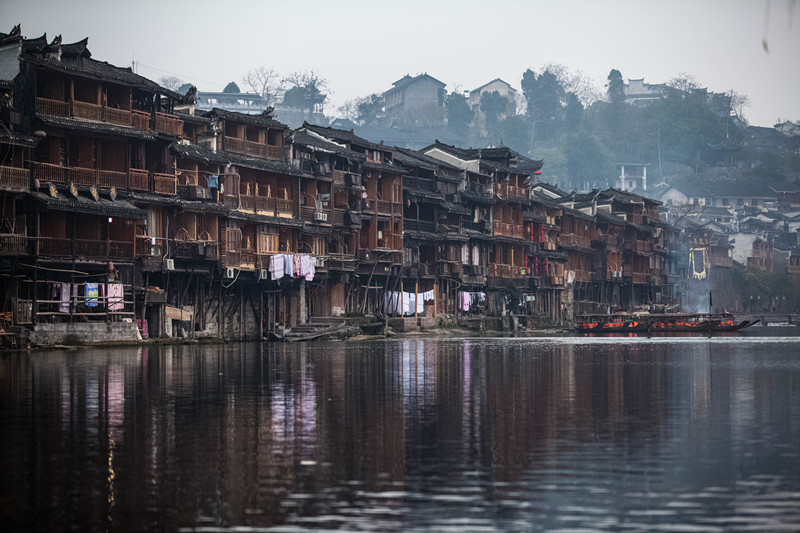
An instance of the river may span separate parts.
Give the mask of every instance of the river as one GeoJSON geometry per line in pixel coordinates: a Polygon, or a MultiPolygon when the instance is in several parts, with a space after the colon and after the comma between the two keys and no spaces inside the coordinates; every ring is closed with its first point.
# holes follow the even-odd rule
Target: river
{"type": "Polygon", "coordinates": [[[192,345],[1,354],[0,359],[0,520],[6,531],[309,531],[332,530],[387,531],[800,531],[800,337],[778,336],[778,328],[763,328],[752,334],[718,338],[603,338],[412,339],[332,343],[192,345]]]}

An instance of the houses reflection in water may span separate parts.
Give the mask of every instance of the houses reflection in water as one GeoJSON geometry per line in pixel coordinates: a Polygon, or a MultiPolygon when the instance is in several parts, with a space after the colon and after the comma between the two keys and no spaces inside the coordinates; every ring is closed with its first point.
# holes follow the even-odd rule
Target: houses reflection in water
{"type": "MultiPolygon", "coordinates": [[[[4,470],[2,519],[22,528],[49,529],[71,523],[90,530],[103,527],[162,528],[205,525],[270,526],[319,520],[327,527],[371,521],[373,529],[402,529],[403,519],[422,528],[442,525],[446,516],[462,514],[466,521],[488,513],[493,524],[506,528],[515,520],[531,521],[535,514],[526,506],[542,504],[543,520],[558,518],[542,501],[557,496],[565,501],[649,488],[675,494],[717,484],[735,493],[736,458],[763,422],[770,430],[757,436],[765,456],[753,459],[749,472],[786,476],[790,483],[800,483],[797,453],[783,446],[794,437],[800,413],[788,400],[800,392],[798,369],[782,372],[754,363],[753,353],[773,357],[776,368],[788,362],[791,345],[764,348],[726,340],[698,342],[560,339],[406,340],[370,343],[244,344],[205,346],[179,346],[8,357],[0,361],[4,470]],[[509,517],[495,511],[500,501],[517,502],[509,517]],[[440,515],[435,499],[445,494],[455,498],[440,515]]],[[[623,512],[627,504],[605,500],[608,513],[623,512]]]]}

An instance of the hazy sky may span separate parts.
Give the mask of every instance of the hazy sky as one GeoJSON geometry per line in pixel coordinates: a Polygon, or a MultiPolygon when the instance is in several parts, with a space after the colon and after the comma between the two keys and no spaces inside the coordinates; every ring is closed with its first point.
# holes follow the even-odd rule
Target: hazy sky
{"type": "Polygon", "coordinates": [[[402,75],[426,72],[453,88],[472,89],[499,76],[519,90],[523,71],[553,62],[581,71],[602,85],[612,67],[620,70],[625,78],[645,78],[646,82],[662,83],[684,71],[712,91],[723,92],[732,89],[749,97],[752,105],[744,112],[753,125],[771,126],[779,119],[800,120],[800,0],[540,1],[531,0],[436,1],[400,0],[394,2],[342,0],[187,1],[0,0],[0,31],[8,32],[18,21],[26,38],[61,35],[67,43],[87,37],[94,58],[127,67],[135,57],[139,73],[154,80],[170,74],[196,84],[200,90],[221,90],[230,80],[239,83],[246,70],[263,64],[284,74],[303,69],[316,71],[330,81],[329,113],[349,99],[387,90],[402,75]],[[761,44],[766,38],[768,54],[761,44]]]}

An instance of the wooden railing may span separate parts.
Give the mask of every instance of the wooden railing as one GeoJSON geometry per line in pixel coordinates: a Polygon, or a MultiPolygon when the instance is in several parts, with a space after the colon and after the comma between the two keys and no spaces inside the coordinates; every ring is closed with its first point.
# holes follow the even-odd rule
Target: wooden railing
{"type": "Polygon", "coordinates": [[[28,169],[4,166],[0,166],[0,188],[7,189],[30,189],[30,172],[28,169]]]}
{"type": "Polygon", "coordinates": [[[402,204],[397,202],[384,201],[382,200],[378,200],[374,203],[376,203],[377,213],[380,214],[392,216],[402,214],[402,204]]]}
{"type": "Polygon", "coordinates": [[[42,98],[36,98],[36,113],[42,115],[65,117],[71,117],[71,109],[70,102],[67,102],[42,98]]]}
{"type": "Polygon", "coordinates": [[[38,256],[43,257],[75,257],[87,259],[108,260],[119,260],[132,259],[134,255],[134,243],[130,241],[103,241],[79,239],[74,240],[74,247],[72,239],[40,237],[38,241],[38,256]]]}
{"type": "Polygon", "coordinates": [[[528,193],[526,189],[512,185],[506,184],[497,183],[495,186],[495,192],[499,197],[504,198],[518,198],[523,199],[528,198],[528,193]]]}
{"type": "Polygon", "coordinates": [[[137,110],[133,110],[131,113],[131,123],[134,128],[140,129],[145,131],[150,129],[150,125],[151,117],[150,113],[145,112],[137,110]]]}
{"type": "Polygon", "coordinates": [[[154,173],[153,176],[153,192],[160,194],[171,195],[177,195],[177,180],[175,176],[166,174],[154,173]]]}
{"type": "Polygon", "coordinates": [[[410,190],[420,190],[430,192],[436,192],[434,187],[434,183],[432,179],[418,177],[408,176],[403,177],[403,188],[410,190]]]}
{"type": "Polygon", "coordinates": [[[502,235],[506,236],[524,238],[524,230],[523,226],[511,223],[505,223],[501,221],[494,221],[493,228],[494,226],[494,233],[498,235],[502,235]]]}
{"type": "Polygon", "coordinates": [[[131,126],[132,122],[131,111],[107,107],[106,107],[103,109],[105,121],[114,124],[124,126],[131,126]]]}
{"type": "Polygon", "coordinates": [[[224,146],[226,151],[252,156],[273,160],[283,160],[283,148],[279,146],[275,146],[243,139],[226,136],[224,138],[224,146]]]}
{"type": "Polygon", "coordinates": [[[488,266],[488,275],[492,277],[499,277],[507,279],[517,279],[524,278],[530,271],[525,267],[520,266],[494,263],[490,263],[488,266]]]}
{"type": "Polygon", "coordinates": [[[587,248],[591,246],[590,238],[585,236],[573,234],[567,234],[561,233],[558,238],[560,244],[565,245],[570,245],[583,247],[587,248]]]}
{"type": "Polygon", "coordinates": [[[26,249],[27,239],[25,235],[9,234],[0,234],[0,254],[7,255],[24,255],[27,251],[26,249]]]}
{"type": "Polygon", "coordinates": [[[181,120],[175,115],[159,112],[155,112],[155,130],[164,133],[172,135],[181,135],[183,131],[183,121],[181,120]]]}
{"type": "Polygon", "coordinates": [[[345,184],[345,176],[346,172],[345,171],[337,170],[333,170],[332,172],[334,185],[344,186],[345,184]]]}
{"type": "Polygon", "coordinates": [[[411,219],[404,219],[403,224],[404,231],[416,231],[435,232],[435,222],[431,221],[411,219]]]}
{"type": "Polygon", "coordinates": [[[221,257],[223,266],[226,267],[233,267],[235,268],[241,266],[241,251],[234,251],[226,250],[221,257]]]}
{"type": "Polygon", "coordinates": [[[610,246],[619,246],[620,240],[619,235],[615,234],[604,234],[599,236],[598,240],[603,243],[610,246]]]}
{"type": "MultiPolygon", "coordinates": [[[[145,131],[150,129],[151,117],[150,113],[138,110],[129,111],[91,103],[74,100],[68,101],[62,101],[43,98],[36,98],[36,114],[70,118],[69,117],[137,128],[145,131]]],[[[173,124],[163,125],[170,122],[168,118],[159,123],[170,130],[165,132],[180,135],[182,131],[182,122],[173,115],[157,113],[165,117],[172,117],[179,125],[173,124]]]]}
{"type": "Polygon", "coordinates": [[[109,188],[114,187],[118,189],[125,189],[127,186],[127,173],[123,172],[106,170],[100,170],[98,173],[98,187],[109,188]]]}
{"type": "Polygon", "coordinates": [[[72,100],[72,116],[76,118],[84,119],[98,122],[103,121],[103,106],[96,104],[86,102],[82,102],[77,100],[72,100]]]}
{"type": "Polygon", "coordinates": [[[403,240],[402,235],[387,235],[382,238],[379,238],[377,242],[377,248],[380,249],[398,250],[402,250],[403,246],[403,240]]]}
{"type": "Polygon", "coordinates": [[[129,169],[130,183],[130,188],[134,190],[145,191],[149,191],[149,172],[145,170],[137,169],[129,169]]]}

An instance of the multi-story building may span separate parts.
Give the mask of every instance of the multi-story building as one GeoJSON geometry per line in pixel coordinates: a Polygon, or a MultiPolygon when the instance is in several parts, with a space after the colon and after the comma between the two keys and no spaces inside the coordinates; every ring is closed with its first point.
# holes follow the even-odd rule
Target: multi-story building
{"type": "Polygon", "coordinates": [[[3,329],[27,330],[32,342],[70,342],[75,339],[134,339],[142,336],[214,336],[228,338],[260,338],[346,314],[407,315],[417,319],[492,314],[539,316],[560,324],[576,313],[625,308],[669,298],[670,255],[676,233],[658,219],[658,203],[614,189],[573,196],[538,181],[542,162],[528,159],[508,148],[464,149],[437,142],[420,151],[385,146],[341,129],[304,124],[293,131],[270,113],[246,114],[215,108],[199,112],[191,95],[180,95],[130,71],[92,59],[86,40],[66,45],[58,39],[24,39],[18,28],[0,36],[0,189],[3,193],[3,215],[0,227],[0,281],[3,329]]]}

